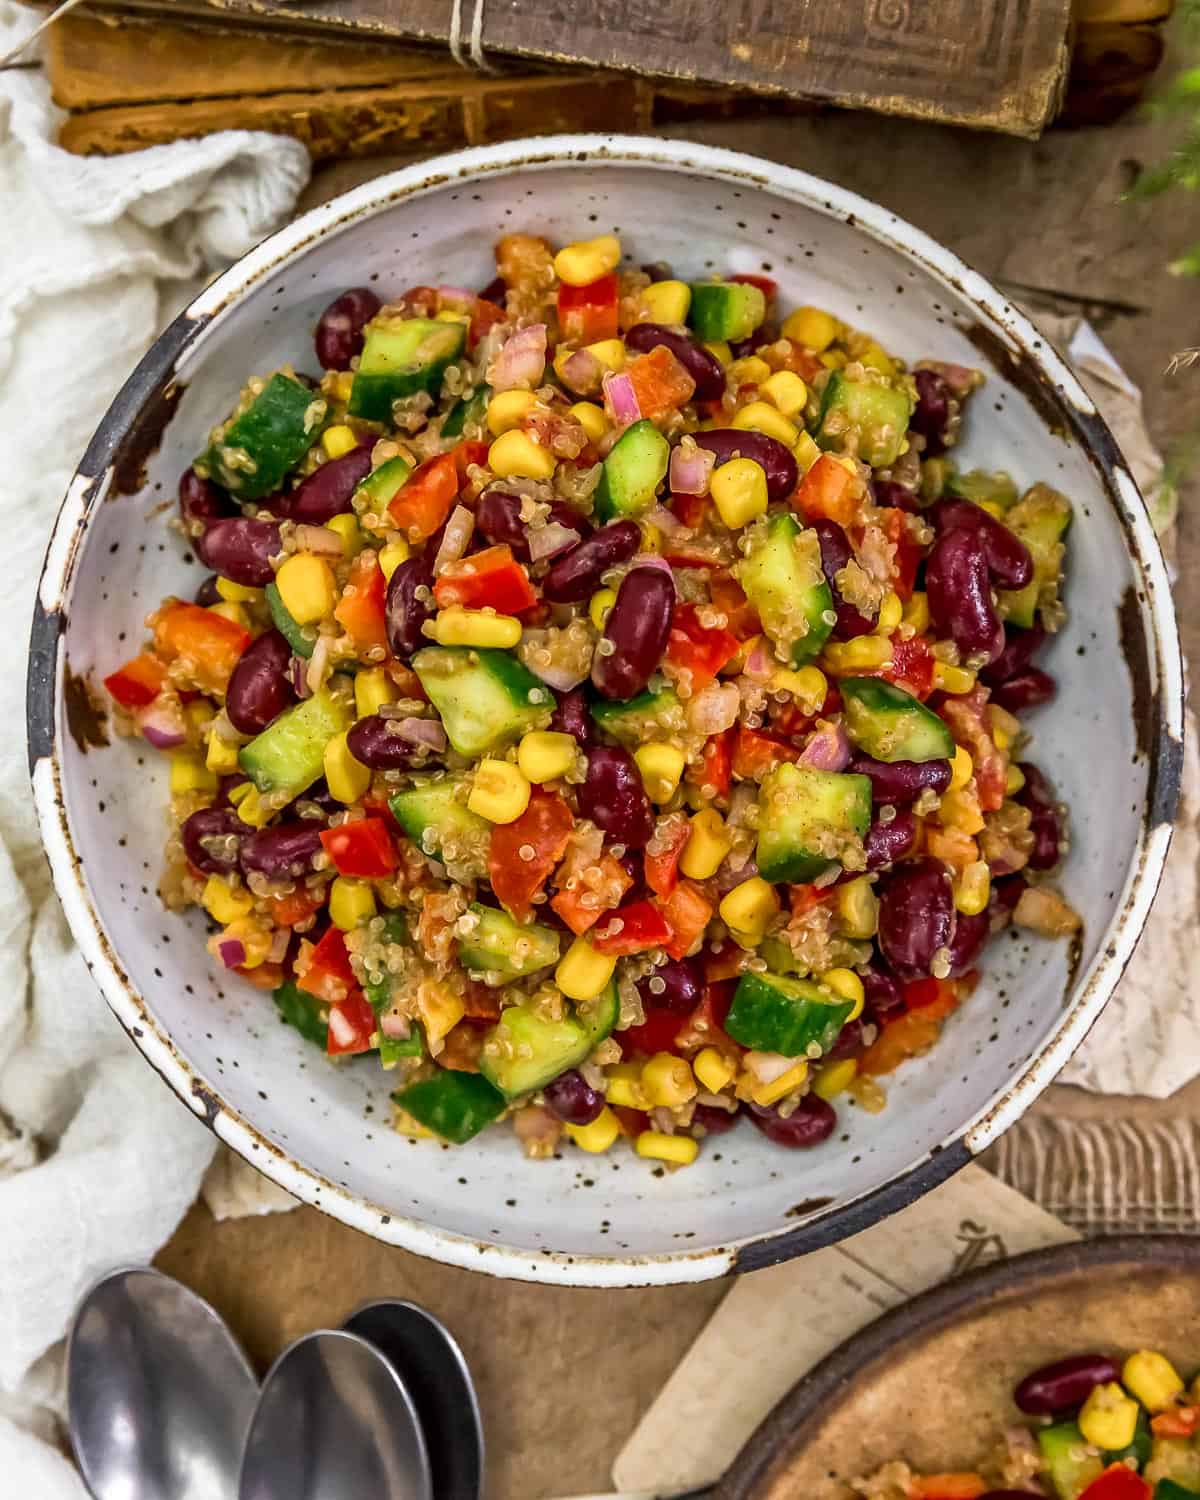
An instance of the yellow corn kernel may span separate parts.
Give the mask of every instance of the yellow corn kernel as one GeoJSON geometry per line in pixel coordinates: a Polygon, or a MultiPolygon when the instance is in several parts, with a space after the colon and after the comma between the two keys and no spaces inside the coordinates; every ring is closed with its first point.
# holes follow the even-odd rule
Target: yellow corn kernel
{"type": "Polygon", "coordinates": [[[332,518],[325,524],[326,528],[338,536],[342,543],[344,556],[354,557],[362,550],[365,540],[357,518],[353,513],[345,513],[332,518]]]}
{"type": "Polygon", "coordinates": [[[1127,1394],[1118,1383],[1113,1382],[1093,1388],[1080,1411],[1077,1422],[1085,1442],[1106,1450],[1123,1449],[1133,1441],[1139,1412],[1138,1403],[1127,1394]]]}
{"type": "Polygon", "coordinates": [[[325,747],[323,759],[325,776],[330,793],[335,799],[347,805],[355,803],[368,789],[371,779],[371,771],[353,756],[348,747],[346,733],[341,733],[329,741],[325,747]]]}
{"type": "Polygon", "coordinates": [[[600,364],[604,371],[617,374],[624,369],[626,360],[626,351],[624,343],[619,337],[596,342],[585,346],[586,352],[592,355],[600,364]]]}
{"type": "Polygon", "coordinates": [[[760,383],[760,394],[774,404],[785,417],[794,417],[803,411],[808,399],[808,389],[801,377],[792,371],[783,370],[775,373],[760,383]]]}
{"type": "Polygon", "coordinates": [[[799,440],[799,428],[775,407],[764,401],[754,401],[739,409],[734,415],[730,424],[735,429],[760,432],[777,439],[791,449],[799,440]]]}
{"type": "Polygon", "coordinates": [[[586,286],[615,270],[620,261],[621,247],[618,238],[610,233],[590,240],[572,243],[560,250],[554,257],[554,270],[560,281],[572,286],[586,286]]]}
{"type": "Polygon", "coordinates": [[[170,754],[170,771],[169,775],[170,791],[173,796],[181,796],[192,792],[213,793],[217,790],[217,776],[207,765],[205,758],[195,751],[181,751],[170,754]]]}
{"type": "Polygon", "coordinates": [[[328,376],[330,393],[334,400],[344,404],[349,402],[352,392],[354,376],[354,371],[342,371],[328,376]]]}
{"type": "Polygon", "coordinates": [[[642,1086],[647,1098],[652,1106],[670,1108],[681,1106],[694,1098],[697,1092],[697,1086],[692,1070],[687,1061],[670,1053],[662,1052],[652,1057],[643,1066],[641,1077],[642,1086]]]}
{"type": "Polygon", "coordinates": [[[270,940],[267,930],[262,923],[248,916],[241,916],[228,923],[221,938],[236,940],[242,944],[245,955],[243,962],[239,967],[243,969],[254,969],[266,961],[270,948],[270,940]]]}
{"type": "Polygon", "coordinates": [[[214,717],[214,711],[210,703],[201,697],[184,705],[183,712],[189,727],[198,736],[206,736],[214,717]]]}
{"type": "Polygon", "coordinates": [[[988,705],[988,718],[992,737],[997,746],[1006,749],[1022,732],[1022,726],[1019,719],[997,704],[993,703],[988,705]]]}
{"type": "Polygon", "coordinates": [[[443,308],[434,315],[436,321],[463,323],[469,323],[471,317],[465,312],[451,308],[443,308]]]}
{"type": "Polygon", "coordinates": [[[530,783],[542,784],[565,776],[575,763],[577,746],[573,736],[562,732],[546,731],[530,731],[524,735],[518,745],[517,762],[520,770],[530,783]]]}
{"type": "Polygon", "coordinates": [[[828,682],[823,672],[815,666],[807,666],[799,669],[780,669],[773,673],[770,684],[772,692],[783,690],[791,692],[801,710],[812,715],[822,706],[828,694],[828,682]]]}
{"type": "Polygon", "coordinates": [[[593,999],[603,991],[611,979],[617,959],[597,952],[583,935],[576,938],[556,967],[555,980],[562,993],[569,999],[580,1001],[593,999]]]}
{"type": "Polygon", "coordinates": [[[949,789],[942,797],[939,815],[942,825],[947,828],[953,828],[972,837],[982,831],[986,825],[977,798],[965,789],[949,789]]]}
{"type": "Polygon", "coordinates": [[[895,364],[885,350],[877,343],[871,343],[863,353],[859,355],[859,362],[868,368],[889,376],[895,373],[895,364]]]}
{"type": "Polygon", "coordinates": [[[256,788],[247,782],[231,791],[229,800],[236,810],[239,819],[246,824],[258,828],[265,827],[273,815],[273,809],[263,802],[256,788]]]}
{"type": "Polygon", "coordinates": [[[1184,1389],[1184,1382],[1168,1359],[1157,1351],[1139,1350],[1126,1360],[1122,1370],[1122,1382],[1126,1389],[1152,1413],[1156,1414],[1166,1409],[1184,1389]]]}
{"type": "Polygon", "coordinates": [[[820,361],[825,368],[832,370],[844,367],[847,363],[847,356],[843,350],[828,350],[820,356],[820,361]]]}
{"type": "Polygon", "coordinates": [[[235,603],[244,603],[255,602],[263,598],[263,589],[245,586],[225,577],[217,577],[216,582],[216,590],[223,601],[235,603]]]}
{"type": "Polygon", "coordinates": [[[805,475],[813,466],[821,455],[821,451],[810,434],[802,431],[796,443],[792,448],[792,453],[797,463],[800,475],[805,475]]]}
{"type": "Polygon", "coordinates": [[[836,887],[836,905],[843,935],[855,941],[864,941],[874,936],[877,930],[879,902],[871,881],[864,875],[836,887]]]}
{"type": "Polygon", "coordinates": [[[691,292],[687,284],[678,280],[667,280],[653,283],[640,293],[640,305],[644,316],[639,320],[669,325],[680,325],[684,323],[690,310],[691,292]]]}
{"type": "Polygon", "coordinates": [[[406,541],[401,540],[389,543],[382,548],[379,554],[379,562],[386,581],[390,581],[392,575],[401,564],[409,559],[411,555],[411,549],[406,541]]]}
{"type": "Polygon", "coordinates": [[[589,601],[588,608],[589,619],[597,630],[603,630],[606,620],[616,600],[616,591],[610,588],[602,588],[595,593],[589,601]]]}
{"type": "Polygon", "coordinates": [[[831,1100],[846,1090],[853,1081],[857,1073],[858,1064],[854,1058],[847,1058],[825,1065],[815,1074],[812,1086],[812,1092],[822,1099],[831,1100]]]}
{"type": "Polygon", "coordinates": [[[620,1127],[617,1119],[610,1108],[605,1107],[594,1121],[585,1126],[565,1125],[565,1132],[579,1148],[591,1154],[601,1154],[610,1149],[620,1135],[620,1127]]]}
{"type": "Polygon", "coordinates": [[[1010,764],[1006,772],[1005,792],[1007,796],[1012,797],[1025,786],[1026,778],[1017,764],[1010,764]]]}
{"type": "Polygon", "coordinates": [[[486,414],[488,428],[496,438],[520,426],[536,402],[536,398],[531,391],[513,389],[497,393],[489,401],[486,414]]]}
{"type": "Polygon", "coordinates": [[[253,899],[251,893],[243,887],[235,889],[221,876],[209,875],[201,896],[201,903],[212,918],[223,926],[249,914],[253,908],[253,899]]]}
{"type": "Polygon", "coordinates": [[[692,1067],[696,1078],[705,1090],[714,1094],[721,1092],[734,1078],[736,1069],[726,1056],[714,1047],[707,1047],[702,1050],[693,1061],[692,1067]]]}
{"type": "Polygon", "coordinates": [[[382,667],[359,670],[354,680],[356,715],[361,718],[376,714],[381,707],[396,701],[396,690],[390,678],[382,667]]]}
{"type": "Polygon", "coordinates": [[[392,1117],[393,1127],[396,1132],[415,1139],[437,1139],[434,1133],[419,1122],[410,1114],[400,1106],[392,1102],[392,1117]]]}
{"type": "Polygon", "coordinates": [[[735,940],[742,947],[756,946],[762,939],[771,921],[779,910],[779,899],[772,885],[760,877],[756,876],[737,886],[725,896],[719,905],[719,913],[735,940]]]}
{"type": "Polygon", "coordinates": [[[452,606],[439,612],[434,621],[434,638],[440,645],[506,649],[517,645],[521,637],[521,622],[515,617],[452,606]]]}
{"type": "Polygon", "coordinates": [[[796,1062],[785,1072],[767,1083],[755,1083],[750,1090],[751,1098],[754,1103],[763,1106],[774,1104],[799,1088],[807,1081],[808,1071],[808,1062],[802,1059],[796,1062]]]}
{"type": "Polygon", "coordinates": [[[664,742],[651,742],[639,747],[634,753],[634,758],[640,772],[645,790],[651,801],[659,805],[669,802],[677,788],[685,767],[686,759],[683,751],[677,747],[664,742]]]}
{"type": "Polygon", "coordinates": [[[781,331],[784,337],[804,345],[819,354],[826,350],[839,334],[841,324],[829,313],[811,306],[803,306],[790,314],[784,322],[781,331]]]}
{"type": "Polygon", "coordinates": [[[891,636],[901,623],[903,614],[903,604],[895,592],[889,591],[882,600],[875,630],[875,634],[886,637],[891,636]]]}
{"type": "Polygon", "coordinates": [[[765,472],[761,465],[750,458],[739,457],[728,461],[714,470],[710,483],[710,493],[723,522],[731,530],[739,529],[766,512],[768,505],[768,488],[765,472]]]}
{"type": "Polygon", "coordinates": [[[726,369],[732,364],[734,357],[732,349],[727,340],[705,341],[703,347],[715,357],[726,369]]]}
{"type": "Polygon", "coordinates": [[[208,607],[211,613],[238,625],[243,629],[248,630],[250,625],[249,618],[242,603],[233,601],[224,601],[208,607]]]}
{"type": "Polygon", "coordinates": [[[865,991],[861,978],[851,969],[842,967],[826,970],[819,975],[819,981],[840,998],[852,1002],[853,1008],[848,1017],[848,1021],[858,1019],[862,1012],[865,1002],[865,991]]]}
{"type": "Polygon", "coordinates": [[[233,774],[238,770],[238,746],[237,742],[223,738],[213,728],[208,735],[205,762],[207,769],[218,776],[233,774]]]}
{"type": "Polygon", "coordinates": [[[998,520],[1003,521],[1006,514],[1006,510],[999,502],[992,500],[985,500],[977,503],[979,503],[981,508],[998,520]]]}
{"type": "Polygon", "coordinates": [[[476,768],[473,784],[467,802],[468,809],[494,824],[511,824],[524,813],[529,803],[531,792],[531,783],[518,767],[507,761],[495,759],[482,759],[476,768]]]}
{"type": "Polygon", "coordinates": [[[338,876],[332,883],[329,896],[329,916],[334,925],[344,931],[352,931],[377,913],[375,897],[369,882],[338,876]]]}
{"type": "Polygon", "coordinates": [[[680,859],[681,872],[690,879],[703,880],[712,877],[732,847],[732,840],[720,815],[715,809],[708,808],[696,814],[690,821],[690,834],[680,859]]]}
{"type": "Polygon", "coordinates": [[[836,675],[852,675],[862,671],[884,668],[892,660],[892,647],[890,641],[882,637],[865,635],[848,641],[827,644],[822,654],[822,664],[836,675]]]}
{"type": "Polygon", "coordinates": [[[638,1155],[644,1158],[662,1161],[673,1165],[686,1166],[694,1163],[699,1149],[698,1143],[693,1137],[682,1135],[672,1135],[655,1131],[645,1131],[636,1136],[635,1149],[638,1155]]]}
{"type": "Polygon", "coordinates": [[[771,374],[771,368],[766,361],[754,354],[735,359],[728,369],[728,377],[734,387],[749,384],[759,385],[767,380],[771,374]]]}
{"type": "Polygon", "coordinates": [[[513,429],[496,438],[489,449],[488,464],[498,478],[519,477],[544,480],[553,477],[557,460],[549,449],[540,446],[524,431],[513,429]]]}
{"type": "Polygon", "coordinates": [[[971,692],[976,683],[976,673],[972,670],[934,660],[932,679],[934,688],[952,695],[961,695],[971,692]]]}
{"type": "Polygon", "coordinates": [[[967,864],[953,884],[953,899],[956,910],[966,916],[977,916],[987,909],[990,893],[990,871],[986,861],[978,860],[967,864]]]}
{"type": "Polygon", "coordinates": [[[948,790],[953,791],[959,790],[966,786],[973,774],[973,761],[969,752],[963,746],[955,746],[955,753],[951,763],[951,777],[948,790]]]}
{"type": "Polygon", "coordinates": [[[426,1034],[427,1041],[433,1046],[447,1035],[466,1013],[463,1000],[447,986],[431,981],[419,984],[417,991],[417,1005],[426,1034]]]}
{"type": "Polygon", "coordinates": [[[925,634],[930,626],[930,617],[927,596],[924,591],[915,591],[903,607],[902,624],[910,626],[915,634],[925,634]]]}
{"type": "Polygon", "coordinates": [[[276,574],[275,585],[285,608],[298,624],[313,624],[332,613],[336,598],[336,588],[334,576],[327,562],[319,557],[298,552],[287,558],[276,574]]]}
{"type": "Polygon", "coordinates": [[[321,436],[321,446],[329,459],[336,459],[345,455],[358,446],[358,438],[352,428],[344,424],[337,424],[327,428],[321,436]]]}
{"type": "Polygon", "coordinates": [[[642,1069],[640,1064],[632,1062],[611,1065],[605,1072],[605,1092],[608,1102],[619,1107],[647,1110],[650,1106],[642,1085],[642,1069]]]}
{"type": "Polygon", "coordinates": [[[609,429],[611,425],[603,408],[592,402],[580,401],[569,407],[569,412],[582,426],[589,440],[594,443],[599,441],[609,429]]]}

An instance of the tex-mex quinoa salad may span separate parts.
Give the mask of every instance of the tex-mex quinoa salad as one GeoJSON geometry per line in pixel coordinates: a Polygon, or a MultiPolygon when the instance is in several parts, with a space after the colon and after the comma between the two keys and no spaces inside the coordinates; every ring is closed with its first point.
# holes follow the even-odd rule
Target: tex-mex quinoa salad
{"type": "Polygon", "coordinates": [[[838,1095],[880,1109],[880,1078],[927,1048],[972,989],[988,933],[1012,921],[1051,937],[1073,931],[1079,919],[1047,880],[1066,848],[1062,811],[1044,777],[1024,759],[1021,713],[1051,699],[1055,683],[1032,659],[1056,625],[1069,502],[1043,484],[1020,496],[1006,474],[960,473],[949,459],[979,373],[927,360],[909,371],[874,340],[811,306],[785,313],[765,277],[684,283],[664,268],[623,269],[613,236],[560,248],[520,233],[497,243],[498,279],[483,292],[418,285],[386,304],[361,287],[336,299],[315,330],[321,381],[286,368],[251,379],[179,486],[184,530],[210,575],[191,602],[168,597],[151,617],[148,648],[105,680],[125,725],[170,756],[171,827],[163,892],[170,907],[203,906],[215,960],[273,994],[283,1018],[334,1057],[371,1052],[393,1076],[398,1128],[461,1143],[506,1116],[530,1156],[553,1156],[563,1135],[596,1153],[627,1135],[642,1156],[681,1166],[742,1114],[779,1145],[811,1146],[831,1134],[838,1095]]]}

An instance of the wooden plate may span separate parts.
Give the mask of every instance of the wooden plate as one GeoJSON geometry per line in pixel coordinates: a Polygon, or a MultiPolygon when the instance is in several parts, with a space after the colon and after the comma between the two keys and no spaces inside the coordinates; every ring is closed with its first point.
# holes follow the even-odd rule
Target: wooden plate
{"type": "Polygon", "coordinates": [[[938,1287],[886,1315],[845,1343],[792,1389],[749,1442],[714,1494],[715,1500],[827,1500],[844,1495],[847,1482],[898,1456],[927,1472],[973,1469],[990,1452],[1003,1428],[1018,1417],[1010,1396],[1018,1378],[1047,1361],[1091,1350],[1123,1355],[1142,1347],[1161,1349],[1185,1372],[1200,1366],[1200,1239],[1180,1236],[1124,1236],[1065,1245],[1020,1256],[938,1287]]]}

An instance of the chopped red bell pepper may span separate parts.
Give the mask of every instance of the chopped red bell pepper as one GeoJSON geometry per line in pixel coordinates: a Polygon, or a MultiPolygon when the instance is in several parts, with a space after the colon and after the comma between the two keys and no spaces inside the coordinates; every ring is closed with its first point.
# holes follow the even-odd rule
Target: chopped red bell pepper
{"type": "Polygon", "coordinates": [[[574,826],[573,816],[565,800],[558,794],[534,787],[526,811],[512,823],[495,825],[491,833],[489,849],[489,879],[497,899],[516,920],[524,920],[531,914],[533,897],[562,857],[574,826]]]}
{"type": "Polygon", "coordinates": [[[986,1492],[988,1487],[980,1475],[973,1472],[949,1472],[945,1473],[915,1476],[909,1490],[910,1500],[976,1500],[986,1492]]]}
{"type": "Polygon", "coordinates": [[[835,458],[827,454],[822,454],[800,481],[790,500],[793,509],[809,520],[824,518],[832,520],[846,528],[854,521],[858,508],[853,489],[853,478],[848,469],[835,458]]]}
{"type": "Polygon", "coordinates": [[[679,860],[690,836],[690,826],[683,814],[671,814],[657,823],[653,836],[642,854],[645,883],[654,894],[662,898],[669,898],[679,882],[679,860]]]}
{"type": "Polygon", "coordinates": [[[1200,1423],[1200,1406],[1181,1406],[1168,1409],[1151,1418],[1150,1424],[1152,1433],[1157,1437],[1172,1438],[1186,1438],[1194,1436],[1200,1423]]]}
{"type": "Polygon", "coordinates": [[[291,928],[313,916],[322,904],[321,899],[310,892],[302,883],[286,895],[270,897],[271,908],[270,916],[277,927],[291,928]]]}
{"type": "Polygon", "coordinates": [[[681,959],[685,957],[703,934],[715,910],[714,906],[706,897],[700,887],[690,880],[684,879],[679,882],[673,892],[662,904],[662,913],[670,927],[672,936],[662,945],[672,958],[681,959]]]}
{"type": "Polygon", "coordinates": [[[796,761],[801,753],[799,749],[783,740],[739,726],[736,731],[732,763],[733,774],[742,780],[757,780],[774,766],[784,761],[796,761]]]}
{"type": "Polygon", "coordinates": [[[458,606],[473,609],[494,608],[499,614],[516,615],[536,604],[537,599],[525,568],[515,560],[508,545],[502,543],[448,565],[434,584],[434,596],[439,608],[458,606]]]}
{"type": "Polygon", "coordinates": [[[397,527],[416,540],[424,540],[431,536],[446,519],[460,488],[458,470],[453,453],[445,453],[428,460],[417,467],[389,502],[388,510],[397,527]]]}
{"type": "Polygon", "coordinates": [[[341,929],[331,926],[309,954],[308,968],[303,975],[296,974],[296,984],[301,989],[326,1003],[333,1004],[345,999],[357,985],[341,929]]]}
{"type": "Polygon", "coordinates": [[[359,554],[351,565],[347,588],[334,610],[334,617],[343,627],[358,649],[363,651],[388,646],[385,617],[386,580],[375,553],[369,549],[359,554]]]}
{"type": "Polygon", "coordinates": [[[738,638],[726,629],[706,626],[701,622],[699,610],[695,604],[685,603],[676,606],[672,619],[665,660],[677,671],[690,673],[693,694],[714,681],[719,672],[738,652],[740,645],[738,638]]]}
{"type": "Polygon", "coordinates": [[[939,715],[949,727],[957,743],[964,745],[971,754],[981,809],[986,812],[995,811],[1002,806],[1006,793],[1007,761],[996,746],[991,731],[987,708],[989,695],[988,688],[977,685],[969,694],[947,696],[937,709],[939,715]]]}
{"type": "Polygon", "coordinates": [[[906,512],[898,507],[885,507],[879,511],[879,523],[890,541],[895,547],[893,580],[892,587],[902,601],[906,601],[912,597],[921,550],[913,540],[906,512]]]}
{"type": "Polygon", "coordinates": [[[904,1062],[929,1050],[937,1040],[942,1028],[942,1017],[936,1014],[937,1006],[928,1006],[902,1014],[887,1022],[876,1039],[859,1058],[858,1073],[867,1076],[881,1076],[892,1072],[904,1062]]]}
{"type": "Polygon", "coordinates": [[[476,298],[471,307],[471,315],[468,331],[467,343],[468,351],[473,352],[481,340],[491,328],[506,320],[508,315],[504,307],[483,298],[476,298]]]}
{"type": "Polygon", "coordinates": [[[185,663],[194,681],[204,691],[216,694],[223,693],[241,656],[251,641],[250,633],[241,626],[206,608],[190,603],[176,603],[163,610],[157,617],[154,627],[155,644],[162,656],[185,663]]]}
{"type": "Polygon", "coordinates": [[[907,1011],[923,1010],[938,1016],[948,1015],[958,1006],[957,992],[954,981],[928,977],[902,984],[901,991],[907,1011]]]}
{"type": "Polygon", "coordinates": [[[724,1026],[738,983],[733,980],[707,983],[700,1004],[688,1019],[684,1028],[677,1036],[677,1046],[682,1052],[693,1053],[707,1046],[714,1046],[731,1057],[740,1057],[743,1049],[725,1032],[724,1026]]]}
{"type": "Polygon", "coordinates": [[[590,940],[597,952],[613,957],[627,956],[663,946],[674,938],[673,931],[662,911],[649,900],[639,900],[609,913],[597,927],[590,940]]]}
{"type": "Polygon", "coordinates": [[[728,730],[709,738],[705,744],[699,768],[689,766],[685,774],[687,781],[704,789],[710,789],[717,798],[727,795],[730,789],[732,777],[732,753],[733,731],[728,730]]]}
{"type": "Polygon", "coordinates": [[[672,1052],[676,1050],[676,1039],[687,1022],[687,1017],[664,1006],[646,1006],[644,1023],[616,1033],[625,1057],[639,1052],[651,1056],[659,1052],[672,1052]]]}
{"type": "Polygon", "coordinates": [[[623,1106],[612,1106],[613,1112],[617,1119],[622,1134],[626,1139],[635,1140],[644,1132],[650,1129],[650,1117],[646,1112],[623,1106]]]}
{"type": "Polygon", "coordinates": [[[356,878],[383,878],[398,868],[399,859],[387,826],[381,817],[368,817],[324,830],[320,834],[322,846],[333,862],[340,875],[356,878]]]}
{"type": "Polygon", "coordinates": [[[1141,1476],[1121,1462],[1114,1462],[1103,1473],[1083,1490],[1079,1500],[1148,1500],[1152,1492],[1150,1484],[1141,1476]]]}
{"type": "Polygon", "coordinates": [[[113,698],[124,708],[134,709],[146,706],[157,696],[167,675],[165,665],[149,652],[142,652],[103,679],[104,685],[113,698]]]}
{"type": "Polygon", "coordinates": [[[761,632],[762,626],[757,611],[749,602],[745,593],[738,582],[727,572],[714,573],[709,582],[710,595],[714,608],[727,615],[727,628],[742,642],[761,632]]]}
{"type": "Polygon", "coordinates": [[[500,991],[468,977],[464,984],[463,998],[464,1008],[464,1018],[468,1020],[493,1022],[499,1019],[501,1011],[500,991]]]}
{"type": "Polygon", "coordinates": [[[895,634],[891,639],[892,654],[891,663],[881,674],[896,685],[921,700],[927,699],[933,689],[933,676],[935,660],[928,640],[923,636],[914,636],[907,639],[895,634]]]}
{"type": "Polygon", "coordinates": [[[618,336],[619,308],[618,278],[614,272],[583,286],[560,284],[557,296],[557,308],[560,330],[564,339],[585,345],[618,336]]]}
{"type": "Polygon", "coordinates": [[[677,357],[664,346],[660,345],[630,362],[625,371],[634,389],[642,417],[652,419],[663,416],[685,405],[691,398],[695,390],[695,381],[677,357]]]}
{"type": "Polygon", "coordinates": [[[669,508],[682,525],[690,529],[698,529],[703,522],[708,502],[704,495],[672,494],[669,501],[669,508]]]}
{"type": "Polygon", "coordinates": [[[484,467],[488,464],[489,444],[485,441],[469,439],[461,442],[452,450],[458,476],[460,490],[468,479],[468,470],[471,466],[484,467]]]}
{"type": "Polygon", "coordinates": [[[817,906],[834,899],[834,887],[822,887],[812,884],[793,884],[788,887],[791,911],[793,918],[803,916],[817,906]]]}
{"type": "MultiPolygon", "coordinates": [[[[577,937],[588,930],[611,908],[598,905],[596,890],[581,882],[576,888],[559,890],[550,901],[551,907],[577,937]]],[[[613,855],[603,854],[597,865],[602,874],[602,880],[596,884],[607,893],[615,893],[614,907],[633,883],[623,865],[613,855]]]]}
{"type": "Polygon", "coordinates": [[[332,1056],[364,1053],[371,1049],[373,1036],[379,1026],[374,1011],[360,989],[356,990],[345,999],[331,1006],[328,1017],[327,1036],[327,1053],[332,1056]]]}

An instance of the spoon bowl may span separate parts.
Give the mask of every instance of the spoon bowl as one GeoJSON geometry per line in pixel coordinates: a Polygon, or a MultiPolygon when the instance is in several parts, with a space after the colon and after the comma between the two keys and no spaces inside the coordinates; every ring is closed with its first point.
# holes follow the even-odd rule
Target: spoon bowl
{"type": "Polygon", "coordinates": [[[82,1473],[94,1500],[230,1500],[234,1496],[243,1446],[258,1396],[258,1382],[247,1359],[214,1309],[189,1289],[151,1268],[124,1268],[102,1277],[83,1297],[69,1330],[67,1355],[68,1417],[71,1440],[82,1473]]]}

